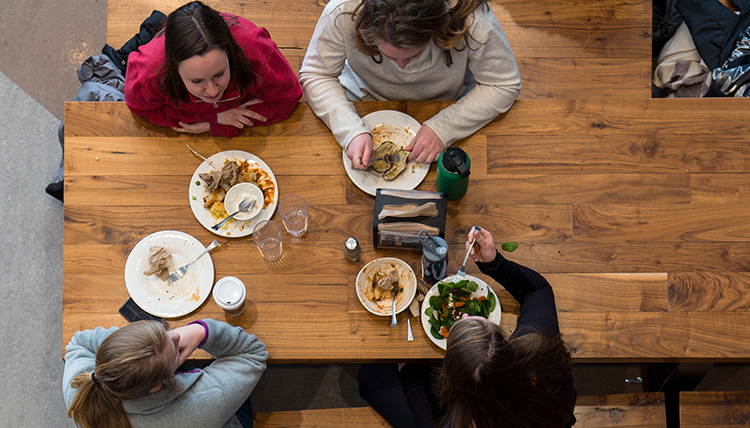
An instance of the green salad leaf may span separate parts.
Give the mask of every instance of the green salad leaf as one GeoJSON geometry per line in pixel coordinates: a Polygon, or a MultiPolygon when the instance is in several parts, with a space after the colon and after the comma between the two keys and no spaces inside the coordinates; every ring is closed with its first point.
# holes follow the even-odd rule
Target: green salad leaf
{"type": "Polygon", "coordinates": [[[509,241],[502,244],[501,247],[503,250],[508,252],[512,252],[518,248],[519,244],[515,241],[509,241]]]}

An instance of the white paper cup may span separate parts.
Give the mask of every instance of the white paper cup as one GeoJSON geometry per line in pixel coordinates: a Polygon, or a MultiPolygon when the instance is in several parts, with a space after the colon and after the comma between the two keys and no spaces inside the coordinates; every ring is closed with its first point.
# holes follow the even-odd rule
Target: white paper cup
{"type": "Polygon", "coordinates": [[[222,277],[214,286],[213,291],[213,297],[218,306],[225,310],[226,314],[230,316],[239,316],[244,310],[245,306],[246,288],[243,282],[234,276],[222,277]]]}

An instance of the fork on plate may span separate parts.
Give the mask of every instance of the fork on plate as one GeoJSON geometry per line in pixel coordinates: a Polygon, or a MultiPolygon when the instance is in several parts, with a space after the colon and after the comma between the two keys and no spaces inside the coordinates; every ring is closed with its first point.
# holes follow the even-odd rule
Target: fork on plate
{"type": "Polygon", "coordinates": [[[369,159],[370,164],[371,163],[377,161],[384,161],[389,164],[391,164],[396,163],[400,161],[400,155],[399,153],[395,153],[393,154],[386,155],[382,158],[373,158],[369,159]]]}
{"type": "Polygon", "coordinates": [[[217,240],[213,240],[213,241],[207,248],[191,261],[185,265],[179,268],[174,272],[168,276],[165,280],[168,284],[174,283],[176,281],[182,278],[186,273],[189,266],[196,261],[205,254],[215,248],[221,246],[217,240]]]}

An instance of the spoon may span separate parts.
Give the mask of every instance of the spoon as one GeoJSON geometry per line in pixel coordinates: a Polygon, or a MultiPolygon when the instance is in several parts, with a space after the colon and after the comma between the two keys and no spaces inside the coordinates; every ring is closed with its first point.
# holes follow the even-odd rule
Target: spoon
{"type": "MultiPolygon", "coordinates": [[[[396,327],[397,323],[396,316],[396,297],[400,290],[400,284],[396,280],[391,291],[392,295],[392,318],[391,322],[390,327],[396,327]]],[[[393,271],[390,276],[395,276],[393,271]]]]}
{"type": "Polygon", "coordinates": [[[410,319],[411,315],[410,311],[407,311],[407,341],[414,341],[414,338],[411,326],[410,319]]]}
{"type": "Polygon", "coordinates": [[[239,213],[243,213],[248,211],[254,207],[255,203],[255,199],[247,198],[242,201],[239,205],[239,210],[226,218],[219,223],[211,227],[214,230],[219,230],[222,225],[239,213]]]}

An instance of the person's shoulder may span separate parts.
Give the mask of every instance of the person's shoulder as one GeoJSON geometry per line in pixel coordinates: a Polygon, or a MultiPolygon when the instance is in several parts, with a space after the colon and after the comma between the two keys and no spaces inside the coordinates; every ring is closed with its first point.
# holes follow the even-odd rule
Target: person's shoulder
{"type": "Polygon", "coordinates": [[[119,329],[116,325],[108,328],[102,326],[98,326],[93,329],[77,331],[73,336],[84,335],[108,335],[119,329]]]}
{"type": "Polygon", "coordinates": [[[342,13],[353,13],[359,4],[361,0],[331,0],[325,7],[323,14],[328,14],[335,18],[342,13]]]}
{"type": "Polygon", "coordinates": [[[246,30],[252,30],[262,28],[257,26],[251,21],[241,16],[228,13],[222,13],[220,14],[227,24],[229,24],[230,28],[232,31],[237,27],[242,28],[246,30]]]}
{"type": "Polygon", "coordinates": [[[127,60],[129,61],[133,54],[135,58],[139,58],[143,61],[164,63],[165,59],[165,42],[164,35],[162,34],[153,38],[152,40],[145,44],[140,46],[137,51],[131,53],[127,60]]]}
{"type": "Polygon", "coordinates": [[[481,41],[485,41],[488,36],[493,30],[495,28],[501,28],[500,23],[488,3],[479,5],[467,19],[472,20],[470,21],[469,32],[473,37],[481,41]]]}
{"type": "Polygon", "coordinates": [[[146,44],[139,47],[137,51],[132,52],[128,57],[128,62],[126,72],[126,79],[136,73],[139,79],[147,79],[152,78],[160,73],[166,61],[165,54],[164,37],[161,35],[156,37],[146,44]]]}
{"type": "Polygon", "coordinates": [[[243,38],[247,37],[254,38],[268,36],[268,33],[265,28],[257,26],[249,20],[241,16],[227,13],[222,13],[221,15],[229,26],[230,31],[235,38],[243,38]]]}

